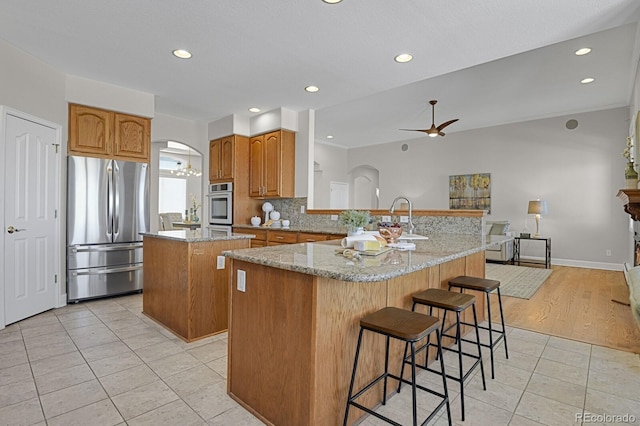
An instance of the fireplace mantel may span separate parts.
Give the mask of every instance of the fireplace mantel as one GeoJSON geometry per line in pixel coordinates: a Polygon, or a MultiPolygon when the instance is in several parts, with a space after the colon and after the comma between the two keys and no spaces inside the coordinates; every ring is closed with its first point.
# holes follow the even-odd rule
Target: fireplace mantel
{"type": "Polygon", "coordinates": [[[618,192],[617,196],[624,204],[624,211],[628,213],[634,221],[640,221],[640,189],[622,189],[618,192]]]}

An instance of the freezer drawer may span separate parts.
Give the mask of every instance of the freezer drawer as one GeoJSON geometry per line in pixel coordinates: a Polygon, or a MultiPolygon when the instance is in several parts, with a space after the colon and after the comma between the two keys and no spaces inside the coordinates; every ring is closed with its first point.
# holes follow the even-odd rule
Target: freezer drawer
{"type": "Polygon", "coordinates": [[[69,246],[67,253],[67,269],[75,269],[99,267],[106,267],[120,265],[125,265],[135,263],[139,263],[143,261],[143,247],[141,242],[136,243],[97,245],[69,246]]]}
{"type": "Polygon", "coordinates": [[[142,290],[143,282],[143,266],[141,262],[137,264],[106,268],[89,268],[72,270],[68,270],[67,279],[67,297],[69,302],[85,299],[115,295],[142,290]]]}

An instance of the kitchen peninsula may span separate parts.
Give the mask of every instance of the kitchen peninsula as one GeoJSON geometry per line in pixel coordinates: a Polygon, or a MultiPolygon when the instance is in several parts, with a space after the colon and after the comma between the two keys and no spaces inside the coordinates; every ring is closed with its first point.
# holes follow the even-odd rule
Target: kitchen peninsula
{"type": "Polygon", "coordinates": [[[143,313],[166,327],[185,341],[189,342],[225,331],[228,327],[229,264],[221,254],[225,250],[249,248],[251,235],[241,234],[210,234],[205,230],[187,230],[165,231],[143,233],[143,272],[144,276],[143,313]]]}
{"type": "MultiPolygon", "coordinates": [[[[433,234],[426,240],[416,240],[416,249],[412,251],[391,251],[375,256],[364,256],[360,259],[347,258],[335,252],[340,247],[337,241],[295,244],[225,252],[232,262],[229,338],[228,392],[236,400],[266,423],[277,425],[333,425],[342,423],[359,327],[360,318],[385,306],[395,306],[411,310],[411,294],[424,289],[446,287],[448,279],[461,275],[484,277],[486,240],[475,234],[433,234]]],[[[380,335],[364,340],[356,385],[360,389],[365,382],[380,374],[384,364],[384,349],[380,335]]],[[[375,406],[382,392],[381,388],[362,397],[362,403],[375,406]]],[[[399,360],[404,346],[392,341],[392,359],[399,360]]],[[[478,295],[476,302],[481,321],[484,314],[484,298],[478,295]]],[[[399,375],[399,361],[389,367],[399,375]]],[[[355,409],[349,421],[354,422],[358,416],[355,409]]]]}

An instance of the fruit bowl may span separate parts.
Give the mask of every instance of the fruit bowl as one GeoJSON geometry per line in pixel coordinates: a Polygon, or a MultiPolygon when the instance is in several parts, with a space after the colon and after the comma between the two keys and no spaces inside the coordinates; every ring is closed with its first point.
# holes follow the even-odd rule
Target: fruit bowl
{"type": "Polygon", "coordinates": [[[399,226],[379,226],[378,229],[381,236],[389,243],[396,243],[401,235],[402,234],[403,228],[399,226]]]}

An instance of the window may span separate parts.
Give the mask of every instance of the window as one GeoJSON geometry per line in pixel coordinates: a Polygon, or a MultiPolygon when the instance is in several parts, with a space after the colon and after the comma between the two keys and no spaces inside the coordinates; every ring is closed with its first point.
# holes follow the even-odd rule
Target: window
{"type": "Polygon", "coordinates": [[[159,179],[159,184],[158,207],[160,213],[173,212],[183,213],[187,209],[186,202],[186,190],[187,182],[185,178],[171,177],[161,177],[159,179]]]}

